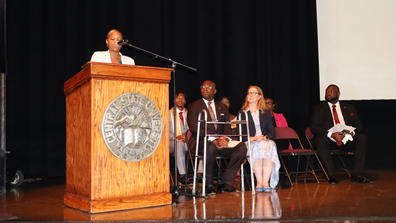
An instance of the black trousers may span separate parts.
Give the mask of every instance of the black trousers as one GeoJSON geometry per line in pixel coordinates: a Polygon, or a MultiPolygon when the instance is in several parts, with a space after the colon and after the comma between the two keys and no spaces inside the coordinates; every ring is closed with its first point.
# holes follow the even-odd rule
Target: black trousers
{"type": "MultiPolygon", "coordinates": [[[[234,180],[236,176],[237,171],[239,170],[242,163],[246,157],[247,152],[247,148],[244,143],[240,143],[233,148],[228,148],[218,149],[213,142],[207,141],[207,149],[206,172],[206,179],[207,185],[212,184],[213,178],[214,170],[216,166],[216,157],[221,156],[225,157],[229,159],[228,164],[225,170],[223,178],[224,183],[232,185],[234,180]]],[[[190,139],[189,144],[190,151],[193,152],[195,149],[195,145],[196,139],[190,139]]],[[[204,144],[204,140],[200,140],[199,145],[199,149],[198,154],[203,155],[204,144]]]]}
{"type": "Polygon", "coordinates": [[[331,141],[327,136],[315,136],[314,141],[315,148],[318,154],[330,177],[334,177],[336,172],[334,163],[332,158],[330,154],[330,150],[339,149],[339,150],[354,151],[354,165],[352,171],[352,175],[358,175],[362,173],[364,168],[365,163],[367,140],[367,136],[364,134],[357,134],[353,137],[353,141],[348,141],[345,145],[341,146],[337,146],[335,142],[331,141]]]}

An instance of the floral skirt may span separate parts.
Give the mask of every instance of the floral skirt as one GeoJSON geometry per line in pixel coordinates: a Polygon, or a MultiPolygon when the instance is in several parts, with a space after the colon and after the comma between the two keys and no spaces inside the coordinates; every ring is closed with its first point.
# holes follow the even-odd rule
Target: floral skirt
{"type": "Polygon", "coordinates": [[[250,149],[247,141],[245,143],[248,149],[247,157],[248,156],[249,158],[251,149],[252,159],[248,158],[249,162],[253,162],[250,165],[254,166],[254,163],[256,160],[269,159],[273,162],[270,181],[270,185],[273,189],[274,188],[276,187],[279,181],[279,175],[280,163],[275,142],[272,140],[262,140],[258,141],[251,141],[250,145],[250,149]]]}

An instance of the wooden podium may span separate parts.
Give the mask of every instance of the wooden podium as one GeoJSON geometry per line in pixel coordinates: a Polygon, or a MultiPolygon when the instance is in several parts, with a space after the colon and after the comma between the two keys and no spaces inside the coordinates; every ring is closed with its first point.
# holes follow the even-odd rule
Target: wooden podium
{"type": "Polygon", "coordinates": [[[171,198],[169,176],[169,95],[169,83],[172,69],[153,67],[122,65],[90,62],[85,65],[81,71],[65,82],[64,87],[64,92],[66,96],[66,186],[64,198],[64,202],[67,206],[92,213],[96,213],[170,204],[171,198]],[[126,161],[117,157],[107,146],[102,133],[102,120],[108,106],[116,97],[127,93],[135,93],[143,95],[156,105],[162,118],[162,130],[156,150],[148,157],[136,162],[126,161]]]}

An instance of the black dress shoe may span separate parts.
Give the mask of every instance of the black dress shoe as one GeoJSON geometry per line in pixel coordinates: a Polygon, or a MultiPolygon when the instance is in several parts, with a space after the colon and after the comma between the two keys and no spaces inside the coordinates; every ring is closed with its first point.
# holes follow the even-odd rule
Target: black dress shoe
{"type": "Polygon", "coordinates": [[[205,190],[206,194],[207,194],[211,195],[216,194],[216,190],[214,186],[215,185],[210,184],[208,185],[206,185],[205,190]]]}
{"type": "Polygon", "coordinates": [[[352,176],[351,179],[352,182],[363,183],[372,183],[372,181],[366,177],[365,176],[361,176],[357,175],[358,176],[352,176]]]}
{"type": "Polygon", "coordinates": [[[197,176],[197,183],[202,183],[203,181],[203,174],[202,173],[198,173],[197,176]]]}
{"type": "Polygon", "coordinates": [[[188,178],[186,174],[182,175],[179,175],[179,181],[180,183],[186,185],[184,184],[188,184],[188,178]]]}
{"type": "Polygon", "coordinates": [[[223,184],[221,187],[221,191],[226,192],[234,192],[237,190],[231,185],[227,184],[223,184]]]}
{"type": "Polygon", "coordinates": [[[338,180],[334,177],[329,177],[329,181],[328,179],[329,184],[333,184],[332,185],[338,184],[338,180]]]}

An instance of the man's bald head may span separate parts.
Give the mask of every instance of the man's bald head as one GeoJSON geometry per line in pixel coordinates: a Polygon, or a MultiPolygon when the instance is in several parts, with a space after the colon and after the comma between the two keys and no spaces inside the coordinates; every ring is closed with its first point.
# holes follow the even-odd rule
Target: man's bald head
{"type": "Polygon", "coordinates": [[[201,91],[201,94],[203,98],[209,101],[213,100],[214,96],[216,93],[216,86],[214,82],[209,80],[204,80],[206,81],[203,81],[200,87],[201,91]]]}

